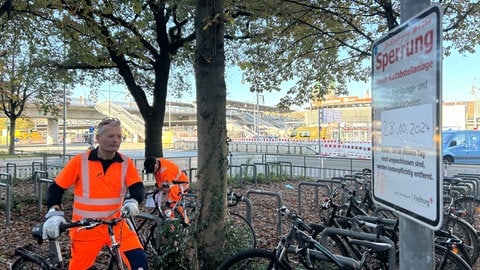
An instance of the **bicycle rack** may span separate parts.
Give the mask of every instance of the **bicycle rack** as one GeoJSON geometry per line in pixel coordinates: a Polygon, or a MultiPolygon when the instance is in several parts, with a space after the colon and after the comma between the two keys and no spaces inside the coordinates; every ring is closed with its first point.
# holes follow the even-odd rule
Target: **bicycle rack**
{"type": "MultiPolygon", "coordinates": [[[[283,205],[283,201],[281,197],[280,193],[267,191],[257,190],[248,190],[246,194],[247,199],[251,200],[249,198],[250,193],[251,194],[255,194],[272,196],[277,198],[277,201],[278,209],[282,207],[283,205]]],[[[281,234],[281,214],[278,212],[277,234],[279,237],[281,234]]]]}
{"type": "Polygon", "coordinates": [[[7,173],[10,173],[10,168],[13,167],[13,178],[11,179],[16,180],[17,172],[17,164],[15,163],[10,163],[10,162],[6,164],[6,169],[7,173]]]}
{"type": "Polygon", "coordinates": [[[266,162],[266,167],[268,171],[267,174],[269,178],[271,175],[271,173],[270,166],[275,165],[277,166],[276,175],[281,177],[282,175],[282,163],[284,167],[285,166],[286,166],[290,168],[290,179],[292,179],[293,171],[292,167],[292,163],[290,162],[278,161],[274,161],[276,162],[266,162]]]}
{"type": "Polygon", "coordinates": [[[38,178],[36,181],[36,185],[38,185],[37,195],[38,197],[38,201],[37,208],[38,206],[38,211],[41,212],[42,208],[43,197],[42,194],[42,183],[48,184],[49,183],[53,183],[53,181],[52,179],[44,178],[38,178]]]}
{"type": "Polygon", "coordinates": [[[43,177],[44,178],[48,178],[48,172],[46,171],[41,170],[37,170],[33,172],[34,188],[34,193],[38,193],[38,179],[43,177]]]}
{"type": "Polygon", "coordinates": [[[388,260],[390,266],[396,266],[396,254],[395,245],[391,239],[385,236],[372,233],[368,233],[360,232],[338,228],[332,227],[327,227],[322,231],[319,242],[323,245],[327,245],[327,237],[330,235],[342,235],[356,239],[361,239],[369,241],[386,243],[392,245],[388,252],[388,260]]]}
{"type": "Polygon", "coordinates": [[[289,172],[289,179],[292,179],[293,177],[293,167],[292,162],[279,161],[281,162],[279,162],[280,168],[280,173],[282,173],[282,167],[286,167],[285,166],[289,168],[290,169],[289,172]]]}
{"type": "Polygon", "coordinates": [[[281,171],[279,170],[281,169],[280,164],[279,162],[266,162],[266,167],[265,167],[267,171],[266,174],[269,180],[272,175],[272,168],[270,167],[276,166],[276,171],[275,175],[278,176],[279,176],[281,171]]]}
{"type": "Polygon", "coordinates": [[[318,188],[321,187],[326,189],[328,195],[329,193],[330,195],[330,189],[329,185],[323,183],[315,182],[300,182],[298,185],[298,211],[299,215],[301,215],[302,207],[302,197],[301,193],[302,189],[302,186],[314,186],[315,188],[315,204],[318,209],[319,204],[318,195],[318,188]]]}
{"type": "MultiPolygon", "coordinates": [[[[159,216],[147,213],[141,213],[141,212],[135,217],[137,217],[154,221],[156,225],[156,228],[157,230],[161,228],[162,226],[163,221],[162,220],[159,216]]],[[[160,244],[161,239],[158,237],[156,237],[155,249],[159,248],[161,243],[160,244]]],[[[131,222],[130,219],[127,219],[127,221],[131,226],[131,222]]]]}
{"type": "Polygon", "coordinates": [[[11,211],[11,202],[12,192],[11,183],[12,181],[11,174],[7,173],[4,173],[0,172],[0,197],[2,197],[1,195],[2,193],[2,189],[5,188],[6,204],[5,203],[6,221],[6,227],[9,227],[10,223],[11,211]],[[4,177],[7,181],[7,183],[1,182],[1,179],[2,181],[4,177]]]}
{"type": "Polygon", "coordinates": [[[258,181],[257,173],[257,169],[255,165],[251,164],[242,164],[239,166],[246,167],[247,167],[246,172],[248,172],[248,167],[252,167],[254,180],[255,184],[256,187],[257,183],[257,179],[258,181]]]}
{"type": "Polygon", "coordinates": [[[243,177],[242,166],[240,165],[228,165],[229,173],[231,178],[233,178],[232,173],[233,175],[232,170],[232,168],[239,168],[240,174],[239,173],[240,177],[240,184],[243,184],[243,177]]]}
{"type": "MultiPolygon", "coordinates": [[[[268,169],[268,164],[266,163],[254,163],[255,166],[260,165],[258,166],[263,166],[265,175],[265,180],[269,180],[268,169]]],[[[258,174],[258,170],[257,168],[257,172],[258,174]]],[[[257,177],[258,179],[258,176],[257,177]]]]}
{"type": "Polygon", "coordinates": [[[244,202],[246,204],[245,211],[245,217],[247,221],[248,221],[251,226],[253,226],[252,223],[252,215],[251,211],[252,207],[250,200],[245,196],[242,196],[240,202],[244,202]]]}

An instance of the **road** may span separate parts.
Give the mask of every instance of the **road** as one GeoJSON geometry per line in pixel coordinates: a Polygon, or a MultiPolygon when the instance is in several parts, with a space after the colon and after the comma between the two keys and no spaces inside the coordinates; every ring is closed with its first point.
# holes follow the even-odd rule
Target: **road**
{"type": "MultiPolygon", "coordinates": [[[[372,168],[371,159],[357,159],[343,158],[321,157],[313,155],[304,156],[290,155],[278,155],[272,154],[269,156],[274,156],[277,162],[291,162],[293,165],[311,167],[334,168],[349,170],[352,169],[356,171],[366,168],[372,168]]],[[[50,145],[30,144],[28,145],[16,145],[16,151],[29,152],[42,152],[63,153],[63,144],[50,145]]],[[[135,159],[139,159],[144,158],[144,143],[132,143],[126,142],[121,145],[120,151],[125,154],[135,159]]],[[[451,176],[458,173],[463,173],[480,174],[480,165],[469,165],[453,164],[447,167],[447,175],[451,176]]],[[[197,156],[196,150],[185,151],[185,150],[180,151],[168,149],[164,149],[164,156],[169,157],[197,156]]],[[[66,145],[66,154],[75,154],[87,150],[88,145],[84,143],[74,143],[66,145]]],[[[235,159],[245,156],[244,152],[233,153],[235,159]]],[[[6,151],[8,146],[0,145],[0,151],[6,151]]],[[[248,153],[252,155],[257,155],[254,153],[248,153]]],[[[234,162],[238,164],[243,162],[234,162]]]]}

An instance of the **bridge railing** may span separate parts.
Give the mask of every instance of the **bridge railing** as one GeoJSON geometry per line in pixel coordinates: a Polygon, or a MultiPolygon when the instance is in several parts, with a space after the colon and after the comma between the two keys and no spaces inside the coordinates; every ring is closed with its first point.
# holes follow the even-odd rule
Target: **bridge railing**
{"type": "Polygon", "coordinates": [[[134,134],[138,134],[139,137],[144,138],[145,136],[145,127],[144,120],[137,116],[128,112],[128,111],[121,106],[119,106],[111,102],[105,101],[107,102],[98,102],[95,106],[96,109],[106,115],[118,118],[122,122],[122,126],[127,129],[130,133],[134,134]]]}

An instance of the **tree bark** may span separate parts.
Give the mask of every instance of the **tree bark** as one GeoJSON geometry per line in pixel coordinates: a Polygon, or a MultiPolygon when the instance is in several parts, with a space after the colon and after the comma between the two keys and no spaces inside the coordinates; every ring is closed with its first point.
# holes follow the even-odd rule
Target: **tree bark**
{"type": "Polygon", "coordinates": [[[225,233],[226,189],[227,154],[226,107],[226,88],[224,75],[225,67],[224,38],[224,0],[196,0],[195,27],[197,45],[195,55],[195,69],[197,104],[198,150],[197,192],[200,209],[198,215],[198,223],[196,239],[199,257],[198,269],[215,269],[218,265],[218,256],[222,250],[225,233]]]}

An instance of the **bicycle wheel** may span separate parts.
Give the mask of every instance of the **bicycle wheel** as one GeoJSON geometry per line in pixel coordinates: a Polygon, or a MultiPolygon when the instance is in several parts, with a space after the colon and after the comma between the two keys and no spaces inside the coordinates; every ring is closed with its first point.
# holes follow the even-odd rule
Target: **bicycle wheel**
{"type": "Polygon", "coordinates": [[[438,245],[435,245],[435,269],[438,270],[470,270],[472,269],[463,259],[446,248],[438,245]]]}
{"type": "Polygon", "coordinates": [[[461,197],[454,200],[453,205],[455,209],[455,214],[462,217],[476,228],[478,228],[480,220],[480,199],[475,197],[465,196],[466,197],[461,197]]]}
{"type": "Polygon", "coordinates": [[[289,270],[291,267],[279,265],[276,261],[275,253],[272,251],[261,249],[247,249],[236,254],[226,259],[216,270],[230,270],[241,269],[245,270],[250,269],[260,269],[264,270],[270,269],[289,270]]]}
{"type": "Polygon", "coordinates": [[[454,215],[449,215],[444,217],[444,223],[442,229],[450,232],[457,237],[463,241],[466,249],[470,257],[472,263],[475,263],[478,258],[480,254],[480,243],[477,232],[467,221],[454,215]]]}
{"type": "Polygon", "coordinates": [[[44,265],[43,266],[38,262],[35,261],[30,258],[26,257],[19,257],[13,264],[12,263],[11,270],[47,270],[49,269],[48,266],[44,265]]]}
{"type": "Polygon", "coordinates": [[[249,222],[241,215],[236,213],[230,212],[228,218],[227,223],[229,226],[229,232],[232,233],[232,237],[236,242],[236,246],[239,250],[251,248],[256,248],[256,236],[253,228],[249,222]]]}

